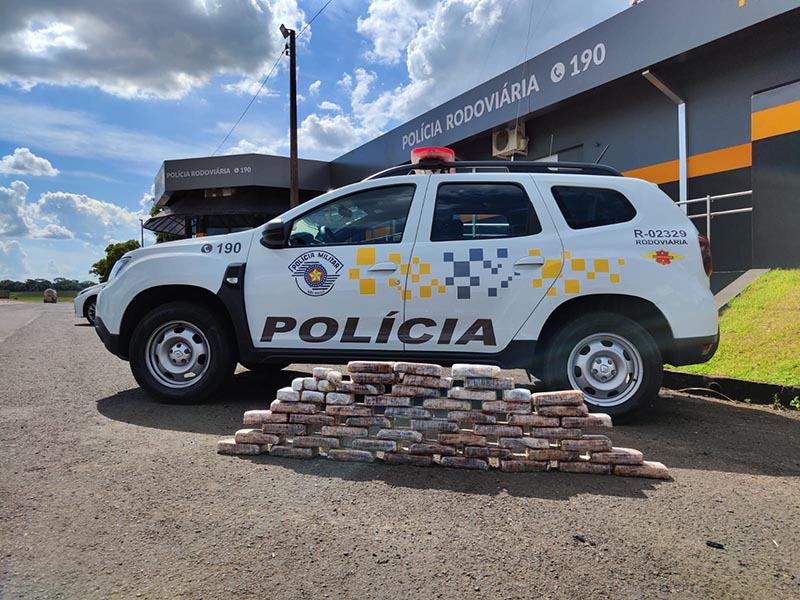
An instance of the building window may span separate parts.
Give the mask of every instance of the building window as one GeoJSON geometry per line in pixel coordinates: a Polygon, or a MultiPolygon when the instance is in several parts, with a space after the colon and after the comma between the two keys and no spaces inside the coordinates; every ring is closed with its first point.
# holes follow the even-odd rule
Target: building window
{"type": "Polygon", "coordinates": [[[569,227],[573,229],[584,229],[626,222],[632,220],[636,215],[636,210],[625,196],[616,190],[600,188],[569,186],[553,186],[551,191],[561,212],[569,227]]]}
{"type": "Polygon", "coordinates": [[[541,232],[541,226],[529,198],[523,188],[515,184],[493,183],[457,184],[443,184],[438,188],[431,232],[431,241],[443,241],[513,237],[531,235],[541,232]]]}
{"type": "Polygon", "coordinates": [[[309,213],[293,222],[289,239],[289,246],[334,245],[400,243],[415,190],[415,185],[402,185],[368,190],[340,198],[313,210],[309,213]]]}

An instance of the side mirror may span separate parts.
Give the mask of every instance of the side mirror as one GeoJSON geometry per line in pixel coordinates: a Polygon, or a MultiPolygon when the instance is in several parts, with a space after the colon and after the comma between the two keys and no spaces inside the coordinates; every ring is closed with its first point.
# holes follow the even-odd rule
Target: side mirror
{"type": "Polygon", "coordinates": [[[286,226],[280,218],[276,218],[267,223],[262,235],[260,242],[264,247],[271,248],[282,248],[286,246],[286,226]]]}

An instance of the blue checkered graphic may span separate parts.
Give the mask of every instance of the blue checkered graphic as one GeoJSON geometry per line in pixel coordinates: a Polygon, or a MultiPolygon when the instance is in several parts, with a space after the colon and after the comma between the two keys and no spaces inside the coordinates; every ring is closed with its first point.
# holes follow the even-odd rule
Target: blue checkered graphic
{"type": "Polygon", "coordinates": [[[496,259],[489,258],[483,248],[469,248],[467,254],[469,260],[457,259],[454,252],[443,252],[443,261],[452,264],[452,276],[445,277],[445,286],[455,286],[457,294],[457,299],[470,299],[482,285],[486,286],[487,294],[491,299],[499,296],[499,290],[508,288],[513,279],[521,275],[517,271],[510,275],[503,274],[503,263],[498,259],[509,259],[508,248],[496,248],[496,259]]]}

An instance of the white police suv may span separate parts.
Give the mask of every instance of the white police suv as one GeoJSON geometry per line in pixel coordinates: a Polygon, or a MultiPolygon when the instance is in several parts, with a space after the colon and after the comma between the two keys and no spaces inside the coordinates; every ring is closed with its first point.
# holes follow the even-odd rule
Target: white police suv
{"type": "Polygon", "coordinates": [[[214,237],[183,240],[136,250],[122,257],[97,304],[96,329],[109,351],[130,362],[134,377],[145,390],[170,402],[195,402],[212,396],[230,378],[237,361],[250,368],[299,362],[344,362],[349,359],[418,360],[447,364],[470,361],[529,369],[551,389],[581,389],[592,408],[619,416],[642,407],[659,392],[663,363],[680,365],[704,362],[714,354],[718,340],[717,311],[709,288],[710,250],[689,219],[655,184],[623,177],[607,166],[570,163],[454,162],[445,149],[424,149],[420,164],[395,168],[318,197],[253,230],[214,237]]]}

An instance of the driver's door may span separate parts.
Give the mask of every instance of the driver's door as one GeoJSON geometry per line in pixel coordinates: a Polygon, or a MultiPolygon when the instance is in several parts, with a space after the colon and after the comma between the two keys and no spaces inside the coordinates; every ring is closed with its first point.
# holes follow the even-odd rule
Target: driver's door
{"type": "Polygon", "coordinates": [[[255,243],[249,255],[245,278],[245,299],[252,343],[258,348],[359,350],[365,348],[394,351],[403,348],[395,333],[403,318],[403,290],[427,178],[420,177],[420,185],[408,183],[367,188],[315,206],[291,221],[287,247],[272,250],[255,243]]]}

